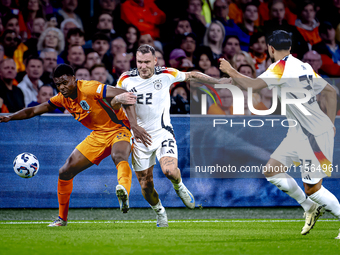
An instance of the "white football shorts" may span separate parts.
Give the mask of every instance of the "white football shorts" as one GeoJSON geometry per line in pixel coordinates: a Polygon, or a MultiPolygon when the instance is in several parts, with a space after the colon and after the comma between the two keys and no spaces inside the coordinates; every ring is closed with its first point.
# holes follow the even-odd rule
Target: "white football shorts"
{"type": "Polygon", "coordinates": [[[295,169],[299,169],[297,166],[301,165],[301,174],[303,182],[309,184],[316,184],[323,178],[331,175],[334,143],[334,131],[333,128],[328,131],[318,136],[309,135],[309,137],[303,136],[298,137],[293,135],[287,135],[271,156],[274,159],[289,167],[296,165],[290,170],[295,172],[295,169]]]}
{"type": "Polygon", "coordinates": [[[163,157],[167,156],[170,157],[178,158],[177,146],[176,141],[173,135],[168,131],[164,129],[161,130],[149,135],[153,136],[152,137],[152,145],[146,148],[142,143],[138,143],[138,142],[134,140],[133,148],[132,153],[132,164],[134,171],[143,171],[156,164],[156,156],[158,161],[163,157]]]}

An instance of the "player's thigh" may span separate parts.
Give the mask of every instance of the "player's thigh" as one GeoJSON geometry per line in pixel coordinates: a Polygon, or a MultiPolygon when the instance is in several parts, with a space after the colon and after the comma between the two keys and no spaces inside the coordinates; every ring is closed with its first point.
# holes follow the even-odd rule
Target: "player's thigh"
{"type": "Polygon", "coordinates": [[[158,141],[159,145],[156,151],[156,155],[159,162],[161,163],[162,161],[165,162],[164,158],[172,158],[176,159],[176,168],[177,166],[177,160],[178,156],[177,145],[176,141],[173,136],[173,135],[166,131],[165,131],[158,137],[158,141]]]}
{"type": "Polygon", "coordinates": [[[285,173],[287,171],[287,167],[279,161],[273,158],[270,158],[265,167],[264,169],[263,167],[263,173],[265,176],[266,177],[271,177],[281,173],[285,173]]]}
{"type": "Polygon", "coordinates": [[[136,173],[142,171],[149,169],[149,168],[154,166],[156,163],[156,153],[155,149],[150,149],[146,148],[142,149],[137,146],[134,146],[133,144],[132,155],[132,165],[133,169],[136,173]]]}
{"type": "Polygon", "coordinates": [[[75,148],[62,167],[59,171],[59,174],[63,175],[67,178],[68,177],[72,178],[77,174],[84,170],[93,165],[93,163],[86,158],[77,148],[75,148]]]}
{"type": "Polygon", "coordinates": [[[153,187],[153,170],[154,166],[152,166],[142,171],[136,171],[135,173],[138,180],[142,189],[152,189],[153,187]]]}
{"type": "Polygon", "coordinates": [[[301,169],[302,181],[307,184],[311,185],[315,185],[319,183],[324,177],[331,176],[334,142],[334,131],[330,129],[329,132],[326,132],[318,136],[311,136],[303,141],[299,154],[301,165],[301,169]]]}
{"type": "Polygon", "coordinates": [[[263,172],[267,178],[268,177],[273,176],[280,173],[288,171],[286,170],[293,165],[299,165],[300,163],[298,155],[297,148],[299,142],[292,136],[287,135],[280,144],[270,157],[270,160],[267,162],[266,167],[263,172]]]}

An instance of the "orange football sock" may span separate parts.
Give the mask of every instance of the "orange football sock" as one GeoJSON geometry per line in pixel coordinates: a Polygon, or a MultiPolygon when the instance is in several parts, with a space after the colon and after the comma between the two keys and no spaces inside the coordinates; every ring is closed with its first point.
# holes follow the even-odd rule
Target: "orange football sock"
{"type": "Polygon", "coordinates": [[[64,180],[58,179],[58,192],[59,212],[59,217],[66,221],[67,219],[69,207],[69,203],[71,192],[72,194],[73,186],[73,178],[70,180],[64,180]]]}
{"type": "Polygon", "coordinates": [[[116,166],[118,171],[117,176],[118,182],[119,184],[124,186],[128,193],[128,194],[130,193],[132,178],[132,172],[130,167],[127,161],[121,161],[116,166]]]}

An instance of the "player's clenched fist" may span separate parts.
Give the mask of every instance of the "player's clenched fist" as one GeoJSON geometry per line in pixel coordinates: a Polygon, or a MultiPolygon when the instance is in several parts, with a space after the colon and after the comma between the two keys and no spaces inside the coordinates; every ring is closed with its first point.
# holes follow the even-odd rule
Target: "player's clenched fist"
{"type": "Polygon", "coordinates": [[[111,105],[114,104],[120,103],[126,105],[132,105],[136,103],[137,96],[132,93],[134,92],[127,92],[125,93],[124,93],[117,95],[111,103],[111,105]]]}
{"type": "Polygon", "coordinates": [[[229,73],[233,68],[228,61],[223,58],[221,58],[219,59],[220,63],[219,69],[224,73],[229,73]]]}

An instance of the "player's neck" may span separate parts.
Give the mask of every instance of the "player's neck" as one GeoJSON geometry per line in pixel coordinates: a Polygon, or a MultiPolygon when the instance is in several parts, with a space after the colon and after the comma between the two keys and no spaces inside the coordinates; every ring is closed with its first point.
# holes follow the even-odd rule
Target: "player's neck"
{"type": "Polygon", "coordinates": [[[74,81],[76,82],[76,86],[74,91],[70,96],[71,99],[73,100],[77,98],[77,97],[78,92],[77,85],[78,80],[74,81]]]}
{"type": "Polygon", "coordinates": [[[275,57],[275,62],[281,60],[287,56],[291,54],[290,53],[289,51],[280,51],[282,52],[277,52],[276,56],[275,57]]]}

